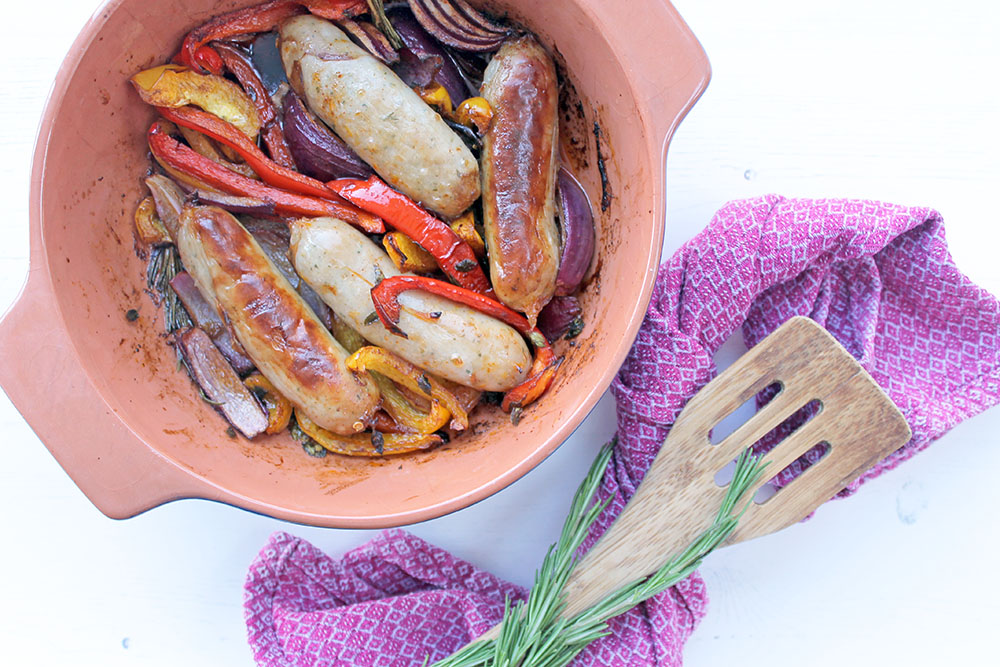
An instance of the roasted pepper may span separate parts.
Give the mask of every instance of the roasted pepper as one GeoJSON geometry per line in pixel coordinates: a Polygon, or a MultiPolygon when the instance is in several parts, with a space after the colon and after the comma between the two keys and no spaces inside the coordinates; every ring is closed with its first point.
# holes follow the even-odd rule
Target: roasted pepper
{"type": "Polygon", "coordinates": [[[451,116],[453,109],[452,102],[446,88],[439,83],[433,82],[426,87],[414,89],[417,93],[426,104],[437,109],[440,114],[447,117],[451,116]]]}
{"type": "Polygon", "coordinates": [[[221,191],[274,203],[276,212],[283,215],[320,217],[331,216],[342,219],[370,233],[384,233],[384,227],[378,218],[358,210],[350,205],[291,192],[267,185],[239,175],[198,154],[173,138],[162,129],[159,122],[154,122],[148,132],[148,143],[155,158],[162,164],[221,191]]]}
{"type": "Polygon", "coordinates": [[[506,393],[501,404],[501,409],[505,412],[519,411],[536,400],[547,391],[555,377],[557,371],[563,360],[563,357],[556,357],[550,346],[536,349],[536,355],[532,367],[526,380],[506,393]]]}
{"type": "Polygon", "coordinates": [[[157,214],[153,197],[147,196],[139,203],[134,216],[137,233],[142,244],[156,246],[172,244],[170,236],[157,214]]]}
{"type": "Polygon", "coordinates": [[[285,19],[304,11],[303,6],[315,15],[331,20],[335,20],[360,14],[367,10],[366,0],[277,0],[220,15],[188,33],[176,58],[178,62],[196,69],[202,65],[205,58],[204,54],[199,52],[208,42],[246,34],[270,31],[285,19]]]}
{"type": "Polygon", "coordinates": [[[268,423],[265,433],[272,434],[279,433],[287,429],[292,413],[292,404],[287,398],[280,394],[265,376],[258,372],[254,372],[244,379],[244,383],[258,399],[266,410],[268,423]]]}
{"type": "Polygon", "coordinates": [[[485,256],[486,250],[484,241],[476,228],[474,214],[470,210],[452,222],[450,226],[457,235],[472,248],[477,258],[481,258],[485,256]]]}
{"type": "Polygon", "coordinates": [[[192,105],[199,107],[235,126],[252,141],[256,140],[261,124],[257,111],[251,99],[238,85],[220,76],[202,74],[174,65],[164,65],[140,72],[132,77],[131,81],[144,102],[154,106],[174,108],[192,105]]]}
{"type": "Polygon", "coordinates": [[[437,263],[433,256],[402,232],[390,232],[384,235],[382,244],[390,258],[400,271],[419,273],[429,273],[437,269],[437,263]]]}
{"type": "Polygon", "coordinates": [[[316,442],[329,451],[339,454],[350,456],[379,457],[400,454],[429,449],[442,443],[443,439],[437,434],[403,433],[383,433],[376,431],[345,436],[335,434],[320,427],[296,410],[295,416],[300,429],[316,442]]]}
{"type": "MultiPolygon", "coordinates": [[[[431,403],[431,414],[434,415],[434,402],[440,403],[454,418],[463,429],[468,427],[468,415],[455,396],[436,380],[428,376],[425,372],[403,359],[380,347],[368,346],[355,351],[345,362],[348,368],[354,371],[374,371],[409,389],[418,395],[427,398],[431,403]]],[[[447,414],[442,425],[447,422],[447,414]]]]}
{"type": "Polygon", "coordinates": [[[266,183],[284,190],[344,203],[343,198],[320,181],[282,166],[268,158],[259,148],[234,126],[215,116],[191,107],[157,108],[161,115],[166,119],[180,126],[196,130],[236,151],[266,183]]]}
{"type": "Polygon", "coordinates": [[[449,423],[450,413],[440,400],[431,399],[429,411],[425,412],[415,407],[388,377],[377,372],[370,372],[372,378],[378,387],[382,398],[382,407],[393,419],[397,424],[407,429],[420,433],[432,433],[443,428],[449,423]]]}
{"type": "Polygon", "coordinates": [[[482,97],[473,97],[465,100],[458,106],[453,115],[453,119],[460,124],[470,127],[474,127],[481,135],[485,133],[491,123],[493,115],[492,109],[486,99],[482,97]]]}
{"type": "Polygon", "coordinates": [[[236,78],[255,106],[262,126],[261,135],[272,159],[284,168],[295,169],[296,166],[285,138],[271,99],[259,75],[247,55],[239,49],[224,43],[219,43],[215,47],[225,66],[236,78]]]}
{"type": "Polygon", "coordinates": [[[404,233],[433,255],[444,273],[465,289],[484,294],[492,294],[492,289],[470,246],[466,243],[446,224],[423,209],[409,198],[393,189],[375,175],[365,181],[354,179],[340,179],[327,183],[331,188],[350,202],[369,212],[382,218],[392,227],[404,233]]]}

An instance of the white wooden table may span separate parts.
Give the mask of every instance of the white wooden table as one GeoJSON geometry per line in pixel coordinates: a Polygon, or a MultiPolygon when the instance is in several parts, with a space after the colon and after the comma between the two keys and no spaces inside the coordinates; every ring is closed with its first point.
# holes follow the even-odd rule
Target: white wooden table
{"type": "MultiPolygon", "coordinates": [[[[1000,3],[981,1],[874,0],[816,3],[791,0],[676,0],[709,54],[715,74],[707,92],[677,133],[668,158],[668,254],[703,227],[727,200],[773,192],[793,196],[867,197],[938,208],[946,218],[954,258],[977,283],[1000,294],[1000,212],[996,197],[1000,189],[1000,3]]],[[[687,664],[694,667],[726,664],[784,666],[996,664],[994,641],[1000,616],[1000,536],[993,504],[1000,503],[1000,409],[964,423],[914,460],[864,487],[855,497],[827,505],[807,524],[711,555],[703,570],[712,600],[709,614],[687,646],[687,664]]],[[[245,569],[273,530],[287,530],[335,554],[369,539],[371,532],[307,529],[205,501],[179,501],[123,523],[106,519],[85,499],[6,400],[0,397],[2,543],[0,561],[0,663],[12,665],[250,665],[241,605],[245,569]]],[[[31,146],[43,101],[64,52],[97,3],[53,0],[46,4],[6,3],[7,32],[0,46],[0,147],[0,202],[0,310],[14,300],[27,269],[27,194],[31,146]]],[[[536,470],[508,489],[473,507],[411,528],[413,532],[511,580],[527,585],[548,544],[555,538],[573,489],[599,447],[614,431],[614,405],[607,395],[577,433],[536,470]]]]}

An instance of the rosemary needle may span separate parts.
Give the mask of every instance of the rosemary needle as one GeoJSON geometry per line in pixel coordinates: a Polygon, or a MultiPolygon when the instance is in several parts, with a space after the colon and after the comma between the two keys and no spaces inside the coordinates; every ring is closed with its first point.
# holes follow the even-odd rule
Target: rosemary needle
{"type": "Polygon", "coordinates": [[[737,508],[749,490],[760,478],[765,466],[759,457],[745,450],[738,459],[734,476],[712,525],[679,554],[673,557],[655,573],[625,586],[588,609],[568,619],[559,616],[565,605],[564,588],[570,573],[577,563],[577,552],[591,527],[606,507],[608,501],[597,503],[595,497],[614,446],[614,441],[602,449],[575,495],[558,541],[550,547],[527,599],[512,606],[507,599],[499,636],[495,639],[474,642],[434,665],[438,667],[564,667],[590,643],[608,634],[607,621],[667,589],[691,574],[701,563],[705,556],[724,542],[736,527],[750,501],[737,508]]]}

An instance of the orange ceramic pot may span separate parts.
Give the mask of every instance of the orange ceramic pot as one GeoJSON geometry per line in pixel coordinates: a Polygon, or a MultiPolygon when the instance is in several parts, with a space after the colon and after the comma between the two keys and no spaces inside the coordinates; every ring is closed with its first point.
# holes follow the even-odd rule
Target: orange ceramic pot
{"type": "Polygon", "coordinates": [[[505,487],[537,465],[572,433],[606,390],[631,345],[647,307],[659,261],[664,225],[664,165],[670,135],[707,85],[710,69],[702,48],[672,6],[664,0],[633,0],[623,3],[594,0],[501,0],[486,6],[528,25],[557,57],[574,89],[563,117],[565,155],[587,188],[598,214],[599,267],[582,296],[588,326],[572,348],[561,342],[567,358],[551,391],[528,410],[516,428],[502,413],[483,411],[467,436],[430,452],[382,460],[308,457],[286,434],[250,442],[226,436],[226,422],[200,398],[162,336],[162,316],[144,292],[144,263],[133,253],[133,210],[144,193],[141,178],[149,163],[144,132],[155,114],[137,98],[126,79],[138,70],[167,60],[189,29],[248,0],[180,0],[152,3],[141,0],[111,0],[94,15],[71,49],[60,70],[42,119],[35,151],[30,190],[30,271],[22,294],[0,324],[0,384],[34,431],[89,499],[106,515],[121,519],[174,499],[196,497],[220,501],[287,520],[322,526],[370,528],[412,523],[460,509],[505,487]],[[600,151],[606,166],[610,198],[602,212],[594,123],[600,127],[600,151]],[[141,314],[133,323],[124,314],[133,307],[141,314]]]}

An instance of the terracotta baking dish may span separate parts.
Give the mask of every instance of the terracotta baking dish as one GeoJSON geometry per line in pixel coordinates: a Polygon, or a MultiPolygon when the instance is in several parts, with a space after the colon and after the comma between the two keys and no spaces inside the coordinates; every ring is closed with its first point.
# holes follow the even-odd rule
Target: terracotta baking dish
{"type": "Polygon", "coordinates": [[[661,249],[664,221],[664,164],[670,135],[707,85],[710,69],[702,48],[672,6],[662,0],[632,0],[627,6],[602,0],[506,0],[486,5],[531,27],[556,56],[570,77],[578,103],[565,108],[567,157],[579,174],[599,214],[599,269],[582,297],[588,325],[573,347],[561,347],[568,359],[550,393],[514,427],[502,413],[484,413],[468,436],[431,452],[383,460],[309,457],[285,434],[254,442],[227,437],[225,421],[200,399],[162,336],[161,314],[144,292],[144,264],[133,252],[132,214],[143,193],[140,178],[149,163],[143,132],[153,117],[125,80],[137,70],[161,62],[176,50],[184,33],[211,16],[250,3],[246,0],[177,0],[167,3],[113,0],[98,11],[75,42],[61,68],[43,116],[35,150],[30,193],[30,271],[23,291],[0,325],[0,384],[34,431],[89,499],[109,517],[126,518],[173,499],[198,497],[220,501],[287,520],[323,526],[370,528],[418,522],[467,506],[507,486],[539,463],[572,433],[606,390],[633,341],[650,297],[661,249]],[[598,124],[611,197],[604,212],[593,123],[598,124]],[[141,314],[133,323],[124,314],[133,307],[141,314]]]}

